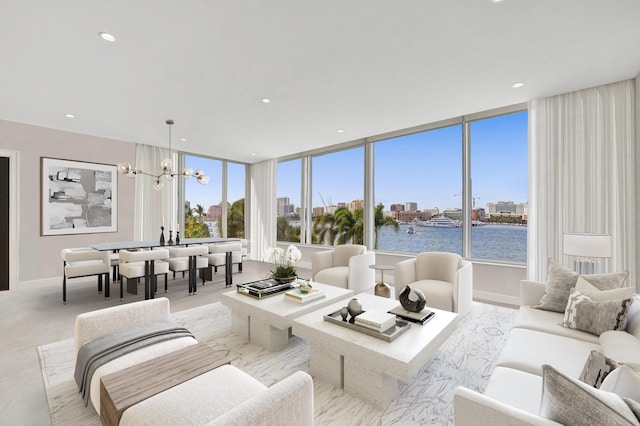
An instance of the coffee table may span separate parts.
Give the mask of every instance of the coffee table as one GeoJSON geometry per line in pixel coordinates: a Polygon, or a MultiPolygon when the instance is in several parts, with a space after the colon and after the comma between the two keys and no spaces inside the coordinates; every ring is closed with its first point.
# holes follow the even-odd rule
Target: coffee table
{"type": "Polygon", "coordinates": [[[257,299],[247,295],[232,291],[221,294],[221,304],[231,307],[232,315],[232,330],[250,341],[258,344],[272,351],[277,351],[286,346],[291,335],[292,321],[299,316],[309,313],[341,300],[345,300],[353,295],[353,291],[325,284],[311,282],[313,288],[321,290],[325,295],[325,297],[301,304],[285,299],[284,293],[262,299],[257,299]]]}
{"type": "MultiPolygon", "coordinates": [[[[458,314],[430,308],[435,313],[434,317],[423,325],[411,324],[411,328],[391,343],[323,320],[323,315],[336,311],[347,304],[343,301],[325,307],[309,314],[301,316],[293,321],[292,333],[306,340],[310,343],[310,372],[314,377],[340,388],[346,392],[370,402],[381,408],[385,407],[397,396],[398,380],[408,382],[412,379],[457,327],[458,314]]],[[[362,304],[364,310],[376,310],[387,311],[399,305],[399,301],[368,294],[361,293],[355,296],[362,304]]]]}

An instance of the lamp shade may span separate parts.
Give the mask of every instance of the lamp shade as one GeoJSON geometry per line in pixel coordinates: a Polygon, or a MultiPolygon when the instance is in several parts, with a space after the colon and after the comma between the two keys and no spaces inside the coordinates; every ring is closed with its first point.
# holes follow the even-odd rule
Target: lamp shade
{"type": "Polygon", "coordinates": [[[611,257],[611,236],[606,234],[579,234],[563,234],[563,240],[564,254],[572,256],[598,258],[607,258],[611,257]]]}

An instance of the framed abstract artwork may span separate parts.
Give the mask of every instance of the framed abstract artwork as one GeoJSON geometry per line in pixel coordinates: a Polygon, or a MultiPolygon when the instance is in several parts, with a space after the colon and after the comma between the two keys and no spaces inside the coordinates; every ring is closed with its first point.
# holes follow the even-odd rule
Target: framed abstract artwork
{"type": "Polygon", "coordinates": [[[54,235],[112,232],[117,231],[117,167],[113,165],[41,157],[41,236],[54,235]]]}

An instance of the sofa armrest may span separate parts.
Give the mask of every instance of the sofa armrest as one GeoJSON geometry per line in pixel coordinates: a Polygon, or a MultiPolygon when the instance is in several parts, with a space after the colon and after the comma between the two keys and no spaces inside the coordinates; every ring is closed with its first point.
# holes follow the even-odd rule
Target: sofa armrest
{"type": "Polygon", "coordinates": [[[289,425],[314,426],[314,399],[313,382],[311,376],[301,370],[273,385],[266,391],[252,397],[211,422],[207,425],[256,425],[260,424],[271,425],[289,425]]]}
{"type": "Polygon", "coordinates": [[[520,286],[520,306],[530,306],[539,304],[541,298],[544,296],[545,292],[546,284],[542,282],[526,280],[522,280],[520,286]]]}
{"type": "Polygon", "coordinates": [[[368,266],[375,264],[375,252],[369,251],[361,255],[350,256],[349,265],[348,288],[356,293],[364,291],[371,288],[375,285],[375,270],[368,266]]]}
{"type": "Polygon", "coordinates": [[[394,267],[394,281],[396,299],[400,293],[406,285],[416,281],[416,258],[412,258],[397,262],[394,267]]]}
{"type": "Polygon", "coordinates": [[[540,425],[561,425],[558,423],[541,417],[511,406],[464,387],[457,387],[454,393],[454,422],[456,426],[492,426],[499,425],[503,426],[540,425]]]}
{"type": "Polygon", "coordinates": [[[326,251],[314,252],[312,255],[312,279],[314,279],[316,274],[320,271],[329,268],[333,266],[333,250],[324,250],[326,251]]]}
{"type": "Polygon", "coordinates": [[[85,343],[95,338],[127,327],[133,324],[153,323],[162,320],[170,320],[170,308],[169,299],[165,298],[156,298],[98,310],[84,313],[77,316],[75,322],[74,341],[76,354],[81,346],[85,343]]]}
{"type": "Polygon", "coordinates": [[[458,269],[454,283],[453,296],[453,310],[463,316],[467,314],[471,309],[473,301],[473,267],[471,261],[462,260],[462,267],[458,269]]]}

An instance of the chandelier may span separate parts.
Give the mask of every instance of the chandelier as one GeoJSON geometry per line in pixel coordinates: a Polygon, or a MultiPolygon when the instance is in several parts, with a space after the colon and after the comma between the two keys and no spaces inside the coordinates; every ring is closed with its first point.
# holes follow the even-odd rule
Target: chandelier
{"type": "MultiPolygon", "coordinates": [[[[134,177],[137,175],[145,175],[154,178],[153,187],[156,191],[160,191],[164,185],[164,180],[171,181],[177,176],[181,176],[186,179],[192,177],[196,178],[199,183],[204,185],[209,183],[209,176],[207,176],[201,168],[194,171],[188,167],[184,168],[181,173],[178,173],[173,170],[173,163],[171,158],[164,158],[160,164],[161,173],[157,175],[133,168],[129,162],[120,162],[117,166],[119,173],[124,174],[130,177],[134,177]]],[[[171,134],[171,127],[175,122],[171,119],[167,119],[165,123],[169,126],[169,147],[170,157],[173,157],[172,141],[171,134]]]]}

